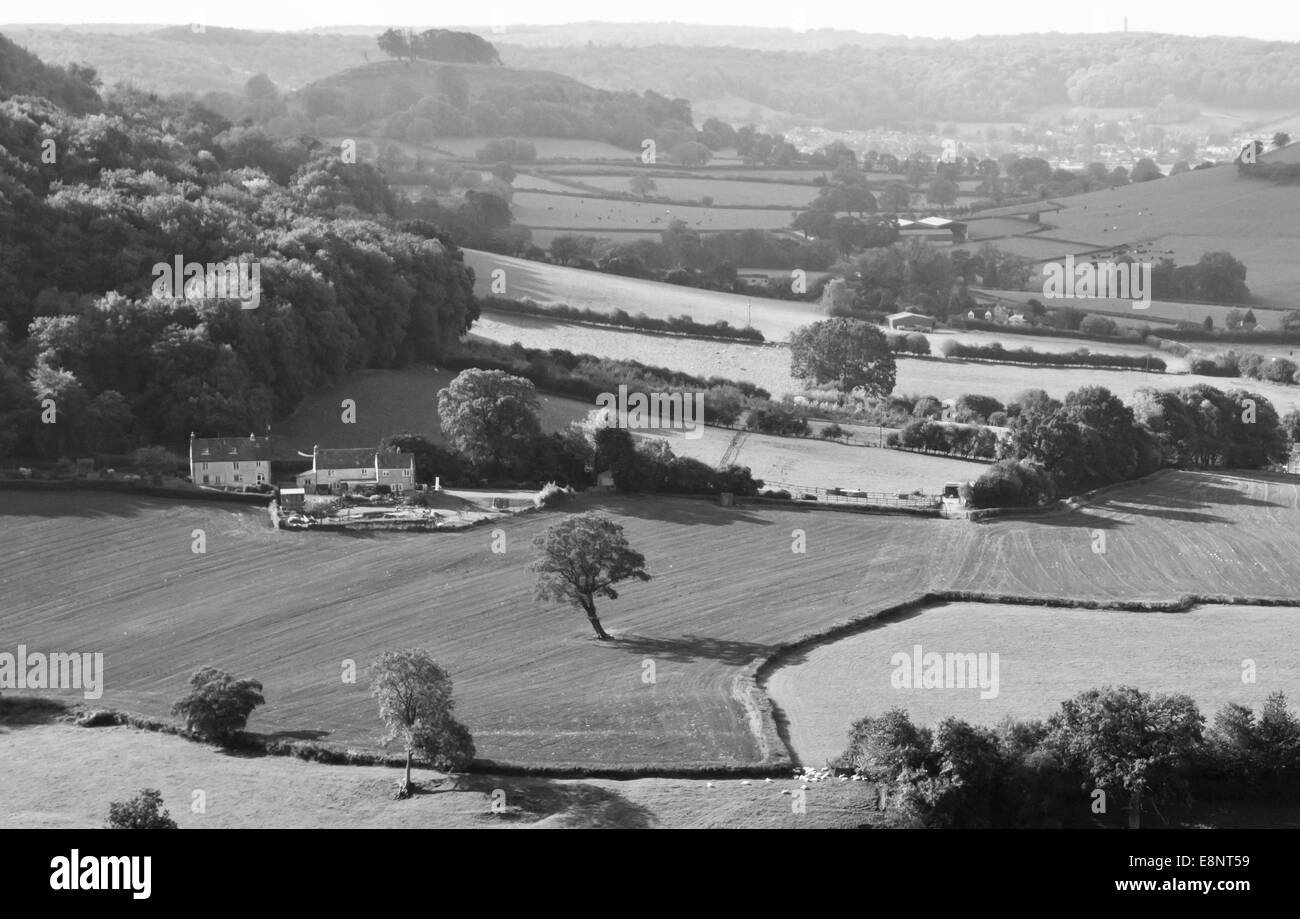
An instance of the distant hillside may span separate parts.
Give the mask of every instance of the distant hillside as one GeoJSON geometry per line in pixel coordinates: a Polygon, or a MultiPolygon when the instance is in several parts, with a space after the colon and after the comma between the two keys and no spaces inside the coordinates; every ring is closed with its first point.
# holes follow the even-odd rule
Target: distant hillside
{"type": "Polygon", "coordinates": [[[68,111],[77,114],[97,112],[102,108],[101,101],[95,89],[96,75],[92,70],[76,65],[61,67],[47,64],[3,35],[0,35],[0,99],[18,95],[32,95],[49,99],[68,111]]]}
{"type": "Polygon", "coordinates": [[[1025,121],[1040,108],[1054,104],[1154,107],[1172,97],[1225,107],[1292,108],[1300,94],[1300,44],[1224,37],[1194,38],[1147,33],[986,36],[960,41],[847,42],[832,49],[803,49],[800,42],[805,33],[787,33],[790,39],[776,50],[693,46],[683,42],[645,46],[611,37],[606,43],[549,45],[508,30],[492,37],[508,66],[552,70],[610,90],[653,85],[658,91],[703,103],[726,95],[806,118],[856,126],[920,119],[966,121],[1025,121]]]}
{"type": "Polygon", "coordinates": [[[643,139],[654,138],[667,145],[696,138],[690,103],[647,91],[641,94],[594,89],[572,78],[545,71],[516,69],[486,64],[448,64],[422,60],[371,63],[343,71],[309,85],[288,99],[290,114],[305,121],[301,128],[328,135],[352,131],[419,143],[447,137],[486,136],[536,136],[601,140],[627,149],[640,150],[643,139]]]}
{"type": "Polygon", "coordinates": [[[142,89],[164,93],[242,92],[245,82],[256,73],[266,73],[281,89],[294,89],[348,67],[383,58],[374,41],[380,29],[369,35],[328,35],[263,32],[206,27],[201,34],[184,27],[139,27],[131,32],[101,31],[95,26],[55,27],[11,26],[4,33],[45,61],[57,64],[84,63],[96,68],[106,87],[125,81],[142,89]]]}

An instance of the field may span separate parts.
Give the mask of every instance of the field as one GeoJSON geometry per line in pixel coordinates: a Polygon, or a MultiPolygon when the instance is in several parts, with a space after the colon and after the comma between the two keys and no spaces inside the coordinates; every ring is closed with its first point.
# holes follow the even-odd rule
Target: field
{"type": "MultiPolygon", "coordinates": [[[[789,350],[778,346],[690,339],[577,325],[535,317],[492,313],[477,321],[470,337],[537,348],[558,348],[635,360],[703,376],[716,376],[751,381],[777,396],[804,392],[803,383],[789,375],[789,350]]],[[[1129,403],[1137,390],[1145,388],[1175,389],[1202,382],[1226,391],[1242,387],[1267,397],[1280,414],[1300,407],[1300,387],[1250,380],[1211,377],[1181,373],[1158,373],[1078,367],[1038,367],[970,361],[898,357],[896,393],[951,398],[974,392],[1006,401],[1031,388],[1042,388],[1058,400],[1081,386],[1102,385],[1129,403]]],[[[1083,346],[1099,352],[1150,353],[1164,359],[1173,370],[1186,364],[1171,355],[1129,345],[1028,337],[1006,335],[1001,341],[1009,348],[1025,346],[1049,350],[1072,350],[1083,346]]],[[[952,333],[955,338],[988,341],[984,333],[952,333]]],[[[949,333],[930,336],[935,346],[949,333]]]]}
{"type": "MultiPolygon", "coordinates": [[[[1206,607],[1186,613],[1142,613],[952,604],[913,615],[805,652],[771,676],[767,689],[789,720],[792,744],[803,760],[814,765],[842,750],[848,722],[902,703],[927,722],[949,713],[988,723],[1005,714],[1043,716],[1076,691],[1107,682],[1130,682],[1145,688],[1186,691],[1212,713],[1229,700],[1256,705],[1269,692],[1279,689],[1300,700],[1300,671],[1290,650],[1300,638],[1300,608],[1206,607]],[[929,650],[1000,653],[1004,694],[984,702],[962,691],[907,694],[889,687],[888,656],[919,643],[929,650]],[[1257,661],[1259,683],[1249,686],[1241,683],[1241,665],[1246,657],[1257,661]]],[[[1122,487],[1083,509],[1048,517],[990,522],[948,531],[947,551],[956,562],[945,579],[951,589],[1033,598],[1064,597],[1103,600],[1168,600],[1191,594],[1300,600],[1294,560],[1300,549],[1300,490],[1295,481],[1230,475],[1166,473],[1150,485],[1122,487]],[[1105,533],[1105,553],[1093,552],[1094,533],[1105,533]]]]}
{"type": "Polygon", "coordinates": [[[883,608],[926,586],[909,563],[927,551],[948,521],[810,511],[724,509],[697,499],[612,499],[600,506],[625,525],[630,542],[646,555],[654,581],[621,589],[619,600],[602,602],[603,623],[619,642],[597,642],[581,612],[534,601],[530,540],[561,514],[531,514],[500,523],[509,551],[494,555],[490,529],[454,534],[297,534],[272,529],[266,512],[102,495],[8,492],[0,504],[0,589],[8,599],[0,616],[0,635],[34,649],[99,650],[105,654],[105,705],[164,717],[192,671],[209,663],[264,682],[267,705],[255,713],[249,729],[311,736],[346,745],[374,746],[383,732],[363,674],[355,685],[340,682],[342,661],[354,660],[362,671],[384,648],[429,647],[455,679],[458,712],[474,732],[481,756],[510,762],[632,764],[755,763],[777,755],[751,727],[756,716],[735,683],[746,664],[791,636],[825,627],[863,609],[883,608]],[[802,556],[791,552],[791,530],[805,528],[810,549],[802,556]],[[207,533],[207,554],[190,552],[195,528],[207,533]],[[645,659],[656,664],[656,683],[642,683],[645,659]],[[865,577],[862,560],[881,565],[880,576],[865,577]]]}
{"type": "MultiPolygon", "coordinates": [[[[736,205],[782,207],[788,209],[802,209],[818,196],[818,188],[809,185],[785,184],[712,179],[702,177],[686,178],[654,176],[657,188],[650,194],[678,200],[697,200],[710,195],[717,206],[736,205]]],[[[625,192],[629,191],[628,176],[595,176],[573,175],[572,178],[585,184],[613,192],[625,192]]]]}
{"type": "MultiPolygon", "coordinates": [[[[1280,185],[1239,177],[1234,166],[1225,166],[1061,199],[1065,209],[1042,214],[1043,236],[1070,242],[1051,253],[1040,240],[1000,240],[995,245],[1036,259],[1127,244],[1141,246],[1157,258],[1171,250],[1180,265],[1196,261],[1206,251],[1227,250],[1247,266],[1246,282],[1259,303],[1284,308],[1293,307],[1297,275],[1294,254],[1300,228],[1294,216],[1300,204],[1300,185],[1280,185]]],[[[1300,157],[1300,145],[1267,152],[1260,162],[1296,162],[1300,157]]],[[[1025,233],[1035,225],[1024,223],[1025,233]]]]}
{"type": "MultiPolygon", "coordinates": [[[[787,438],[747,433],[734,462],[749,467],[754,476],[767,482],[826,488],[836,487],[893,494],[910,493],[918,489],[927,494],[939,494],[945,482],[976,479],[987,468],[983,463],[865,446],[834,443],[814,438],[787,438]]],[[[692,457],[716,467],[736,432],[728,429],[707,427],[702,438],[693,440],[677,435],[667,437],[675,455],[692,457]]],[[[874,442],[875,427],[869,430],[874,442]]]]}
{"type": "Polygon", "coordinates": [[[32,649],[102,650],[107,677],[102,705],[164,716],[192,670],[209,663],[264,681],[268,704],[255,713],[249,728],[357,746],[374,746],[382,732],[363,677],[354,685],[339,680],[343,660],[364,666],[386,647],[432,648],[454,678],[459,709],[485,757],[512,762],[625,764],[756,763],[782,754],[756,726],[763,722],[737,680],[746,665],[771,653],[776,645],[860,619],[935,589],[985,590],[1029,597],[1168,599],[1189,592],[1291,598],[1297,595],[1293,561],[1300,549],[1300,489],[1290,480],[1169,472],[1152,484],[1121,488],[1093,507],[1052,517],[980,523],[788,509],[722,509],[707,501],[610,497],[598,506],[583,498],[572,509],[597,506],[621,521],[655,579],[628,587],[600,609],[615,642],[596,642],[580,613],[532,600],[529,541],[560,513],[529,514],[501,523],[509,551],[494,555],[487,529],[458,534],[303,535],[272,530],[265,513],[99,494],[7,493],[0,515],[0,588],[9,600],[0,616],[0,633],[32,649]],[[193,529],[207,533],[207,554],[191,554],[193,529]],[[1107,554],[1090,552],[1093,530],[1107,533],[1107,554]],[[792,553],[792,530],[805,531],[807,552],[792,553]],[[641,682],[646,659],[655,663],[655,683],[641,682]]]}
{"type": "Polygon", "coordinates": [[[584,196],[566,196],[521,190],[514,194],[510,208],[517,223],[528,227],[565,228],[597,235],[609,229],[641,230],[666,229],[672,220],[682,220],[691,228],[702,231],[757,229],[779,229],[789,226],[793,211],[790,207],[765,209],[753,208],[737,209],[713,208],[584,196]]]}
{"type": "Polygon", "coordinates": [[[1058,710],[1060,701],[1100,685],[1135,685],[1147,691],[1184,692],[1192,696],[1208,719],[1229,702],[1258,708],[1272,691],[1284,691],[1293,702],[1300,701],[1300,666],[1291,650],[1300,642],[1300,608],[1207,606],[1180,613],[1147,613],[950,602],[809,650],[799,664],[776,671],[767,690],[790,720],[792,743],[803,761],[815,766],[844,751],[847,725],[861,716],[905,707],[919,724],[935,724],[949,715],[992,726],[1004,718],[1045,718],[1058,710]],[[911,655],[919,643],[925,652],[998,653],[998,696],[984,699],[977,689],[904,689],[891,686],[891,655],[901,652],[911,655]],[[1252,659],[1258,668],[1258,683],[1242,683],[1242,661],[1252,659]]]}
{"type": "Polygon", "coordinates": [[[101,827],[111,801],[128,799],[142,787],[158,787],[172,816],[182,828],[391,828],[568,828],[572,827],[673,828],[851,828],[876,820],[874,788],[858,783],[820,783],[805,793],[806,813],[794,815],[789,798],[780,792],[800,787],[794,780],[756,781],[747,786],[734,779],[713,781],[655,778],[620,781],[593,779],[575,780],[473,774],[446,783],[439,774],[417,770],[415,780],[432,784],[433,792],[398,802],[388,796],[400,773],[387,767],[317,765],[292,758],[227,756],[176,737],[119,728],[84,729],[63,725],[43,725],[1,732],[6,749],[4,798],[0,805],[0,829],[101,827]],[[196,787],[206,792],[207,813],[193,814],[188,804],[196,787]],[[505,813],[491,813],[493,792],[504,793],[505,813]]]}

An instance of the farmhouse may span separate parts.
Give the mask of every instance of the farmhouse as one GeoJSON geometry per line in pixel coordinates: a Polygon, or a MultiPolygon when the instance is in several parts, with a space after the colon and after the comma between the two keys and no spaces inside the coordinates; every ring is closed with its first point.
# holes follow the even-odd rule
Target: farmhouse
{"type": "Polygon", "coordinates": [[[296,476],[296,484],[312,493],[327,490],[331,493],[340,493],[366,486],[388,485],[396,494],[414,487],[414,454],[400,451],[381,451],[370,448],[341,448],[323,449],[314,445],[312,469],[296,476]]]}
{"type": "Polygon", "coordinates": [[[223,487],[239,487],[266,483],[270,480],[271,437],[257,437],[251,434],[246,438],[232,437],[197,438],[192,431],[190,443],[190,469],[191,481],[196,484],[223,487]]]}
{"type": "Polygon", "coordinates": [[[904,311],[897,313],[891,314],[886,317],[889,328],[895,330],[903,330],[932,332],[935,326],[936,320],[932,317],[914,312],[904,311]]]}

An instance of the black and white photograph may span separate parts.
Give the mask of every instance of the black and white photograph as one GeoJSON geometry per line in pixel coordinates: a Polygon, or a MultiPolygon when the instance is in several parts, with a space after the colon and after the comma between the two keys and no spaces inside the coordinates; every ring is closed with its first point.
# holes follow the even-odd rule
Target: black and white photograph
{"type": "Polygon", "coordinates": [[[1165,891],[1236,904],[1251,887],[1249,846],[1161,844],[1181,832],[1300,828],[1300,16],[1287,5],[775,4],[489,0],[482,5],[121,1],[6,5],[0,31],[0,839],[15,849],[41,831],[77,832],[31,886],[149,900],[148,852],[203,842],[80,832],[107,829],[354,830],[591,829],[878,830],[914,846],[952,830],[1011,831],[1030,849],[1073,838],[1126,840],[1125,858],[1092,870],[1097,890],[1165,891]]]}

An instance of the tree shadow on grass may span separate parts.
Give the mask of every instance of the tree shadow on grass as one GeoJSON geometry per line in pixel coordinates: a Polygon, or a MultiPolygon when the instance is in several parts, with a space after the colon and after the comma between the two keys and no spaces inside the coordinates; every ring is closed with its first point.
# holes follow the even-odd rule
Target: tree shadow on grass
{"type": "Polygon", "coordinates": [[[495,800],[505,807],[500,813],[487,812],[484,817],[507,823],[533,823],[553,817],[547,824],[559,827],[604,828],[650,828],[658,823],[652,812],[643,806],[632,802],[612,789],[583,783],[579,780],[560,781],[542,777],[518,777],[494,775],[465,774],[455,777],[454,790],[479,792],[489,797],[488,806],[495,800]]]}
{"type": "Polygon", "coordinates": [[[714,660],[732,666],[744,666],[757,658],[771,653],[773,647],[766,644],[686,635],[676,638],[654,638],[636,635],[616,635],[613,642],[597,642],[599,646],[619,650],[654,659],[685,663],[701,660],[714,660]]]}
{"type": "Polygon", "coordinates": [[[303,740],[308,741],[317,740],[327,736],[332,732],[319,730],[298,730],[296,731],[279,731],[264,735],[267,739],[282,740],[303,740]]]}
{"type": "Polygon", "coordinates": [[[67,713],[70,707],[69,703],[56,699],[25,696],[0,696],[0,734],[6,733],[10,730],[50,723],[56,720],[67,713]]]}

